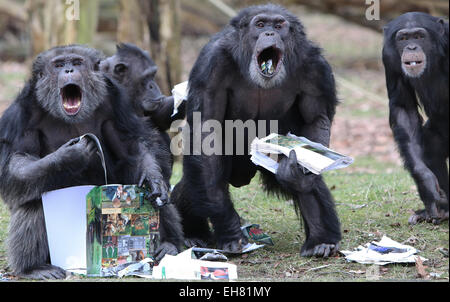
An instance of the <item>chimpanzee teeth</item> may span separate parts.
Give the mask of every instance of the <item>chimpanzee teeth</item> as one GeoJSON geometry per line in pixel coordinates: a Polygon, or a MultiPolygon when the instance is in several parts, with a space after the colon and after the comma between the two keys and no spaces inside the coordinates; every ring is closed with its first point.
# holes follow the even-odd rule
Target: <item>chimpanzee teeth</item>
{"type": "Polygon", "coordinates": [[[80,107],[81,103],[82,102],[78,102],[74,105],[64,104],[64,108],[69,109],[76,109],[80,107]]]}
{"type": "Polygon", "coordinates": [[[411,62],[411,65],[414,66],[418,63],[415,62],[411,62]]]}

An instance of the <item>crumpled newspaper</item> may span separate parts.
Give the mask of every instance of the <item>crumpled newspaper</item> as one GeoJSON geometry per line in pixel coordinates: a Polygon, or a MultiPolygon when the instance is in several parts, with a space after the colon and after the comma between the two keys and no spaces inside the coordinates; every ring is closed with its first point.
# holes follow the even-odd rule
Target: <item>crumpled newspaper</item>
{"type": "Polygon", "coordinates": [[[189,88],[188,90],[189,85],[188,81],[175,85],[172,91],[172,93],[174,100],[174,109],[172,115],[172,117],[176,115],[178,112],[178,108],[181,104],[183,101],[187,101],[189,88]]]}
{"type": "Polygon", "coordinates": [[[378,242],[374,241],[363,246],[359,246],[355,251],[339,251],[345,255],[346,260],[353,261],[364,264],[369,264],[384,265],[392,263],[415,263],[416,257],[419,257],[424,262],[429,260],[425,258],[417,255],[418,250],[410,246],[401,244],[393,240],[386,236],[385,236],[378,242]]]}

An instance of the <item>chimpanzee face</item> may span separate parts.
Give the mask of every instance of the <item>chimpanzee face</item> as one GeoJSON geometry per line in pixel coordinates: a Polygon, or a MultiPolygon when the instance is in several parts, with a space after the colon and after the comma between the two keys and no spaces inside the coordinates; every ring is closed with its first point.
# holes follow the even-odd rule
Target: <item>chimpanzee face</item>
{"type": "Polygon", "coordinates": [[[426,29],[419,27],[413,27],[411,28],[405,28],[398,31],[395,37],[397,49],[401,57],[401,63],[403,71],[405,75],[414,78],[420,77],[424,72],[427,66],[427,53],[430,53],[429,45],[433,44],[426,29]]]}
{"type": "Polygon", "coordinates": [[[147,61],[143,55],[138,56],[128,51],[127,55],[121,55],[117,54],[105,60],[101,64],[101,70],[113,78],[120,83],[127,89],[132,101],[137,108],[141,107],[142,103],[147,102],[157,102],[164,98],[155,80],[155,77],[158,70],[157,66],[152,61],[148,60],[147,61]]]}
{"type": "Polygon", "coordinates": [[[248,35],[251,40],[253,48],[253,56],[250,65],[250,75],[255,84],[267,89],[280,85],[284,80],[286,76],[286,70],[284,65],[285,43],[285,39],[289,38],[290,30],[290,24],[282,15],[266,14],[262,13],[255,16],[250,22],[248,35]]]}
{"type": "Polygon", "coordinates": [[[106,86],[102,75],[99,70],[98,65],[100,58],[97,60],[88,54],[89,50],[83,49],[75,46],[50,50],[42,54],[36,59],[34,72],[37,79],[36,85],[38,101],[42,107],[58,119],[62,119],[70,123],[74,123],[81,122],[92,115],[95,110],[101,103],[106,95],[106,86]]]}

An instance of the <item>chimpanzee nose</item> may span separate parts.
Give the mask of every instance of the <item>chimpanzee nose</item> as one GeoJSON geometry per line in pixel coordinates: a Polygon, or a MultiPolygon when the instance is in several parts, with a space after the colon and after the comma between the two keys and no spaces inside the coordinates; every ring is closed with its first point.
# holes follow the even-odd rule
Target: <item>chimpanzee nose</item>
{"type": "Polygon", "coordinates": [[[408,45],[407,48],[408,50],[412,50],[413,51],[417,49],[417,45],[408,45]]]}
{"type": "Polygon", "coordinates": [[[72,69],[66,69],[65,71],[67,74],[72,73],[75,71],[72,69]]]}
{"type": "Polygon", "coordinates": [[[274,36],[275,34],[275,32],[271,31],[269,32],[265,32],[265,35],[268,36],[274,36]]]}

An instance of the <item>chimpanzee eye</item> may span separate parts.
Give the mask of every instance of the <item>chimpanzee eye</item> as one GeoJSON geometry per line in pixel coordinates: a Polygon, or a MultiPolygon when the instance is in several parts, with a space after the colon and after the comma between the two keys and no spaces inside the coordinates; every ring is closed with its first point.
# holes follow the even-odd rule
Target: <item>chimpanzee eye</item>
{"type": "Polygon", "coordinates": [[[75,66],[79,66],[82,65],[83,61],[80,59],[77,59],[73,60],[72,64],[75,66]]]}
{"type": "Polygon", "coordinates": [[[127,70],[127,66],[123,64],[117,64],[114,69],[114,72],[117,73],[122,73],[126,71],[127,70]]]}
{"type": "Polygon", "coordinates": [[[54,66],[57,68],[61,68],[65,66],[63,65],[65,65],[63,61],[58,61],[54,63],[54,66]]]}
{"type": "Polygon", "coordinates": [[[283,24],[279,23],[275,25],[275,29],[279,30],[282,29],[282,25],[283,24]]]}
{"type": "Polygon", "coordinates": [[[260,21],[261,22],[257,22],[256,25],[257,27],[262,28],[265,26],[264,22],[260,21]]]}

